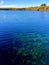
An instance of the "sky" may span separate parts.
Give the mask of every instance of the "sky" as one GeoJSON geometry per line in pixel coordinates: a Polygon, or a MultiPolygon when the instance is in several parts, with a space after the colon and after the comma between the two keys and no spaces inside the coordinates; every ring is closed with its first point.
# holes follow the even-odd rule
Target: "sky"
{"type": "Polygon", "coordinates": [[[47,3],[45,4],[49,5],[49,0],[0,0],[0,7],[25,7],[34,6],[38,6],[43,3],[47,3]]]}

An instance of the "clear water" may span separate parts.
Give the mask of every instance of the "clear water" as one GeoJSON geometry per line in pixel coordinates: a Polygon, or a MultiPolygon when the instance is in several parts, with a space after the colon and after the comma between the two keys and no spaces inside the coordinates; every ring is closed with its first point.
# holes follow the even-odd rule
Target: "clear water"
{"type": "Polygon", "coordinates": [[[18,64],[23,65],[30,65],[28,64],[33,65],[49,65],[49,12],[35,11],[7,11],[4,10],[0,11],[0,65],[5,65],[3,64],[8,65],[12,65],[10,64],[17,65],[15,64],[20,65],[18,64]],[[25,59],[23,59],[24,57],[25,59]],[[24,62],[22,61],[24,60],[24,62]]]}
{"type": "Polygon", "coordinates": [[[5,32],[29,32],[42,33],[49,33],[49,12],[33,11],[0,11],[0,33],[5,32]]]}

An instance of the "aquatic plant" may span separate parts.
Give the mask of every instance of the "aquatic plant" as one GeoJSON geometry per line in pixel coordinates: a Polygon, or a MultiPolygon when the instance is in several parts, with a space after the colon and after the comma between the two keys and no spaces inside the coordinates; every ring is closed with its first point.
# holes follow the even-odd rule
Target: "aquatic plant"
{"type": "Polygon", "coordinates": [[[13,50],[15,55],[16,53],[15,58],[13,61],[12,59],[13,63],[15,59],[15,64],[18,58],[22,61],[18,64],[22,65],[20,64],[25,65],[30,65],[28,64],[33,65],[46,65],[47,62],[45,58],[47,58],[46,54],[47,56],[46,52],[48,52],[48,48],[49,50],[48,46],[45,46],[48,44],[49,40],[49,36],[44,35],[46,36],[44,36],[40,34],[31,33],[27,33],[23,34],[25,33],[21,33],[17,34],[17,32],[14,36],[13,43],[14,45],[13,50]],[[45,43],[45,44],[44,45],[44,43],[45,43]],[[18,57],[17,58],[17,56],[18,56],[18,57]]]}

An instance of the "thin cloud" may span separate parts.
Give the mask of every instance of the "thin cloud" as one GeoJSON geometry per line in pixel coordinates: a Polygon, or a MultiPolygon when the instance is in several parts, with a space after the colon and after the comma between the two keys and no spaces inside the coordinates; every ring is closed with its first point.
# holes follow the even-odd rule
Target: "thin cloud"
{"type": "Polygon", "coordinates": [[[18,8],[25,7],[32,6],[30,5],[27,6],[23,5],[17,5],[12,4],[8,5],[0,5],[0,8],[15,8],[13,7],[18,8]]]}

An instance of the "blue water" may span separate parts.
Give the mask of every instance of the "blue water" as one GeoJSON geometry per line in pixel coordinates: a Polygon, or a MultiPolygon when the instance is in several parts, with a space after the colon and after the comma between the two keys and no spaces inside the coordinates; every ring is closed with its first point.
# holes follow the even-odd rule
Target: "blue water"
{"type": "Polygon", "coordinates": [[[33,11],[0,11],[0,33],[5,32],[30,32],[43,33],[49,33],[49,12],[33,11]]]}
{"type": "MultiPolygon", "coordinates": [[[[39,64],[40,65],[49,65],[49,12],[47,11],[48,12],[38,11],[9,11],[1,10],[0,13],[0,62],[1,64],[0,65],[5,65],[3,64],[8,65],[12,65],[10,64],[16,65],[16,64],[17,63],[17,64],[17,65],[21,64],[19,65],[22,65],[21,63],[23,62],[21,60],[21,62],[15,62],[17,61],[15,60],[16,61],[12,60],[12,61],[10,60],[16,58],[14,57],[18,58],[16,59],[19,60],[20,61],[21,59],[19,57],[16,57],[17,55],[17,53],[15,56],[15,53],[18,49],[19,50],[22,48],[23,50],[22,46],[23,47],[22,44],[24,44],[24,46],[26,45],[26,47],[23,48],[26,48],[28,49],[27,45],[31,46],[30,47],[29,51],[27,50],[28,51],[28,55],[32,52],[30,52],[32,48],[33,51],[32,47],[36,46],[39,47],[38,46],[38,42],[40,46],[40,43],[42,47],[40,48],[39,49],[42,51],[42,53],[41,53],[43,60],[42,58],[43,61],[43,62],[47,62],[45,63],[46,64],[42,63],[41,59],[40,61],[39,59],[42,57],[36,58],[38,60],[36,63],[38,63],[38,64],[35,64],[37,65],[39,64]],[[16,47],[16,51],[14,51],[13,50],[14,47],[16,47]],[[34,39],[36,40],[33,40],[34,39]],[[39,63],[38,62],[39,61],[39,63]]],[[[23,65],[24,65],[28,65],[30,64],[26,64],[28,63],[26,61],[23,65]]],[[[23,53],[25,52],[21,51],[23,55],[23,53]]],[[[37,49],[39,48],[35,48],[37,47],[34,48],[37,49]]]]}

